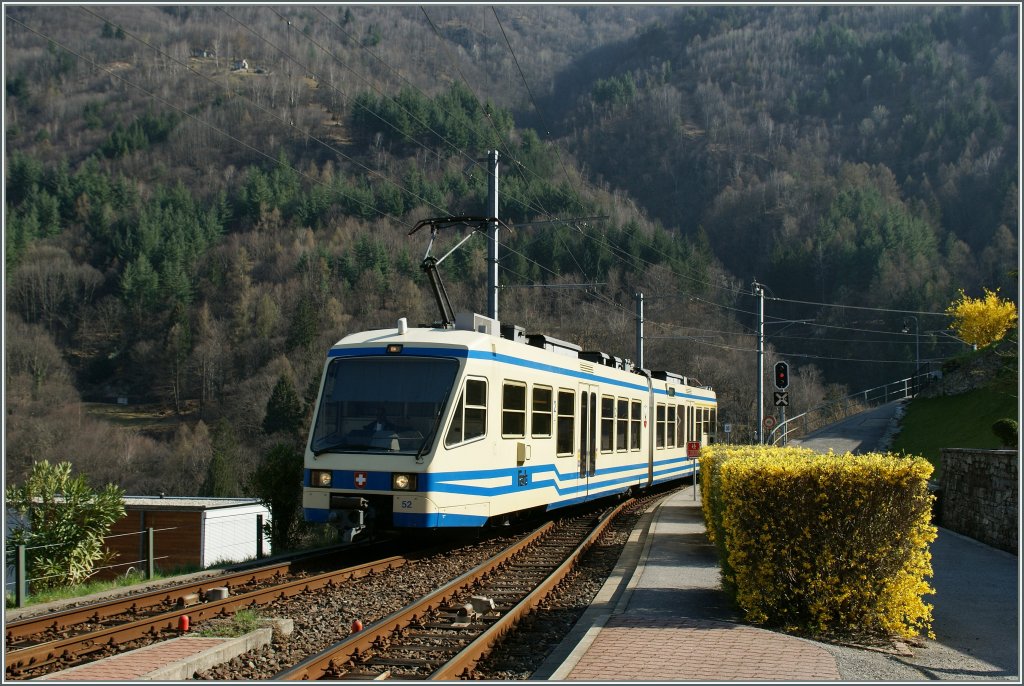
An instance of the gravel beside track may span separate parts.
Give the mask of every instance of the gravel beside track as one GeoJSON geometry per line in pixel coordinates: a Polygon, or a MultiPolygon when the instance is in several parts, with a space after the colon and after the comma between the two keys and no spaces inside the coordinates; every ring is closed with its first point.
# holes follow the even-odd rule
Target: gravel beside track
{"type": "MultiPolygon", "coordinates": [[[[510,541],[506,539],[481,545],[477,549],[463,548],[451,554],[350,584],[339,594],[322,593],[275,613],[271,606],[260,611],[264,616],[289,617],[295,623],[291,637],[275,636],[271,645],[239,656],[226,663],[196,674],[195,678],[204,680],[269,679],[282,670],[348,636],[354,619],[358,618],[366,626],[404,606],[413,598],[435,589],[490,557],[510,541]]],[[[611,572],[631,532],[642,513],[625,513],[613,522],[601,540],[590,549],[571,578],[557,587],[546,604],[523,620],[476,669],[478,678],[490,680],[526,680],[576,623],[611,572]]]]}
{"type": "MultiPolygon", "coordinates": [[[[241,655],[224,664],[196,674],[194,678],[205,680],[264,680],[343,639],[351,634],[353,621],[358,620],[367,626],[391,614],[416,598],[424,595],[460,576],[470,568],[483,562],[508,545],[512,538],[500,537],[411,563],[400,568],[347,583],[336,589],[327,589],[261,607],[258,611],[261,616],[292,619],[294,626],[292,634],[286,638],[275,633],[271,645],[241,655]]],[[[214,620],[196,627],[197,631],[221,620],[214,620]]]]}

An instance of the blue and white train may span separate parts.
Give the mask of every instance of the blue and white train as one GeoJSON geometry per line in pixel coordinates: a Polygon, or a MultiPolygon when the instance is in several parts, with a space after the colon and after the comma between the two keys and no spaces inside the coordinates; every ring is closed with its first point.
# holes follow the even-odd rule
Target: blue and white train
{"type": "Polygon", "coordinates": [[[475,314],[459,314],[452,327],[410,328],[402,318],[396,328],[358,333],[343,338],[329,350],[305,456],[303,505],[306,521],[334,524],[345,541],[373,529],[429,529],[488,526],[528,512],[554,509],[641,489],[694,474],[698,466],[687,454],[714,438],[718,416],[715,391],[677,374],[639,369],[623,360],[542,335],[526,335],[523,329],[475,314]]]}

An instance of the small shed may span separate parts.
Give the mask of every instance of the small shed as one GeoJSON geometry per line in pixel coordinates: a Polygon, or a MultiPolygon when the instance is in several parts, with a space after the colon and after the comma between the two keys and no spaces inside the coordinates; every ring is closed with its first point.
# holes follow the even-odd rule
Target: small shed
{"type": "Polygon", "coordinates": [[[267,507],[254,498],[209,498],[124,496],[126,516],[113,526],[106,542],[108,550],[116,554],[114,574],[123,574],[132,566],[138,569],[145,565],[148,544],[147,529],[153,528],[155,566],[165,571],[207,568],[218,563],[246,561],[270,554],[270,540],[261,526],[269,524],[271,517],[267,507]]]}

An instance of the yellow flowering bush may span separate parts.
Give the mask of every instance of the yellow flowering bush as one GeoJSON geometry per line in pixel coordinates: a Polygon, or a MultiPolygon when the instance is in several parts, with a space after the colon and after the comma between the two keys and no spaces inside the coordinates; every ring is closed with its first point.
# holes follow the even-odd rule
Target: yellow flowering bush
{"type": "MultiPolygon", "coordinates": [[[[720,562],[723,588],[733,596],[736,591],[735,576],[729,562],[726,542],[727,534],[722,525],[722,514],[723,502],[720,481],[720,467],[729,460],[738,458],[765,457],[778,453],[778,449],[771,446],[720,444],[711,444],[702,449],[700,457],[700,470],[702,501],[702,510],[709,539],[716,546],[720,562]]],[[[815,455],[812,450],[800,448],[789,448],[788,453],[794,454],[815,455]]]]}
{"type": "Polygon", "coordinates": [[[985,346],[1002,338],[1007,330],[1014,326],[1018,318],[1016,306],[1013,301],[999,298],[998,289],[994,292],[983,287],[984,298],[972,298],[966,295],[962,288],[959,292],[959,298],[952,303],[945,312],[953,318],[952,327],[961,339],[970,344],[978,346],[985,346]]]}
{"type": "Polygon", "coordinates": [[[931,522],[931,500],[926,484],[933,468],[926,460],[889,454],[821,455],[805,449],[756,446],[710,446],[701,457],[704,514],[709,533],[722,559],[723,583],[750,621],[818,634],[879,634],[909,637],[931,632],[931,606],[921,597],[935,592],[924,579],[932,574],[929,545],[937,533],[931,522]]]}

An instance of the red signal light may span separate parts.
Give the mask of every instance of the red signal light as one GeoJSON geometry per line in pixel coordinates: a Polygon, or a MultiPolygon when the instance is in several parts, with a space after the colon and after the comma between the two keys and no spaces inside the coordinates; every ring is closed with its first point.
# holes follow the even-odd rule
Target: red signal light
{"type": "Polygon", "coordinates": [[[788,373],[789,371],[787,362],[781,361],[775,364],[775,386],[781,390],[785,390],[789,384],[788,373]]]}

